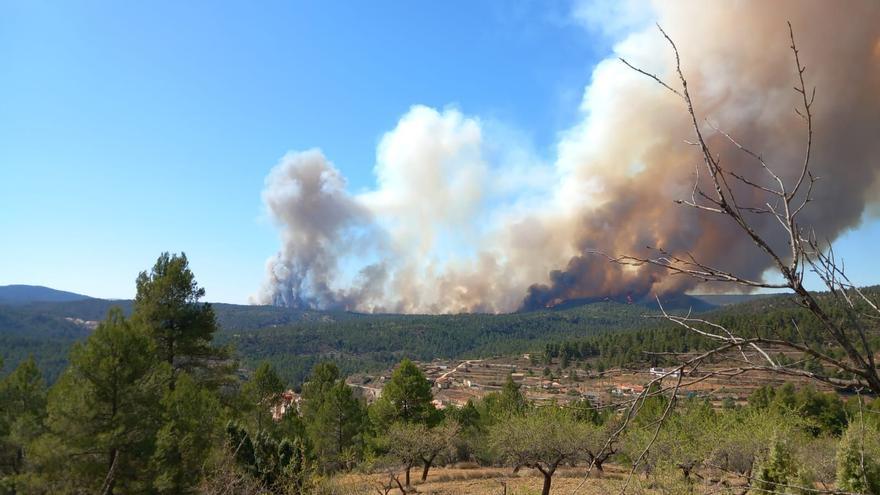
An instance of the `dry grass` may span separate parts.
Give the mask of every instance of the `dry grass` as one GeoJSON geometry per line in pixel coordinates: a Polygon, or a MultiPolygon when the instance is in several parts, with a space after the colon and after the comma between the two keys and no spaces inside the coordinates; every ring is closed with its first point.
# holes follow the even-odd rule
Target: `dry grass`
{"type": "MultiPolygon", "coordinates": [[[[412,475],[414,488],[421,494],[446,495],[478,495],[503,494],[505,485],[507,495],[536,495],[540,493],[543,481],[541,475],[533,470],[524,470],[514,475],[509,468],[493,468],[463,469],[450,467],[432,469],[427,480],[423,482],[419,481],[420,470],[413,469],[412,475]]],[[[381,493],[375,489],[388,480],[387,473],[364,474],[351,473],[335,477],[326,488],[326,494],[343,495],[361,495],[381,493]]],[[[604,474],[597,477],[595,471],[578,491],[578,495],[598,495],[619,491],[626,473],[614,467],[609,467],[604,474]]],[[[584,478],[585,468],[561,468],[553,478],[552,493],[571,494],[584,478]]],[[[635,485],[629,493],[647,493],[635,485]]],[[[396,488],[388,494],[399,494],[400,490],[396,488]]]]}

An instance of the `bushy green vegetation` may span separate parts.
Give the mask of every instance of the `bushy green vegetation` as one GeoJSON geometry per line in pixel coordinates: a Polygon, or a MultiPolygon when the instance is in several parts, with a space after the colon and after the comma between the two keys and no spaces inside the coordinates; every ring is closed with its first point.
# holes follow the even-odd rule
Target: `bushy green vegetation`
{"type": "Polygon", "coordinates": [[[809,493],[798,488],[817,482],[867,494],[876,488],[880,451],[877,445],[880,402],[866,403],[801,388],[758,389],[745,407],[715,409],[701,399],[681,399],[656,428],[669,402],[663,394],[649,399],[622,435],[610,441],[626,415],[626,408],[597,410],[584,401],[564,406],[530,404],[511,378],[501,390],[460,408],[438,410],[433,407],[430,384],[418,368],[406,361],[397,366],[381,399],[369,406],[355,396],[333,363],[320,363],[303,386],[302,403],[279,420],[270,420],[269,409],[279,401],[285,385],[271,366],[264,364],[249,379],[232,389],[216,388],[181,370],[171,389],[171,367],[160,359],[150,336],[115,311],[73,354],[69,371],[47,392],[33,361],[26,361],[0,385],[0,442],[10,455],[2,458],[2,489],[7,493],[101,491],[109,486],[118,493],[219,493],[233,486],[241,493],[311,494],[327,475],[341,471],[396,466],[405,472],[401,483],[411,484],[410,469],[420,467],[423,480],[433,465],[466,461],[540,471],[544,477],[543,493],[550,493],[553,475],[560,465],[592,465],[598,472],[606,461],[627,464],[639,459],[638,473],[657,489],[677,493],[692,490],[712,472],[748,480],[756,494],[772,486],[779,493],[809,493]]]}

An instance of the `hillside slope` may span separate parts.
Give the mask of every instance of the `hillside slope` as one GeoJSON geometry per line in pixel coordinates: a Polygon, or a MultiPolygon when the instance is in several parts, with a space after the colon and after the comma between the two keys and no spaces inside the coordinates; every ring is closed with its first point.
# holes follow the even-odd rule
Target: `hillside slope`
{"type": "Polygon", "coordinates": [[[71,292],[54,289],[42,286],[26,285],[7,285],[5,286],[0,286],[0,304],[25,304],[35,302],[54,302],[77,301],[89,299],[91,297],[71,292]]]}
{"type": "MultiPolygon", "coordinates": [[[[347,372],[383,369],[405,357],[419,360],[483,357],[544,350],[545,346],[587,339],[609,356],[628,352],[640,355],[647,349],[661,344],[668,352],[681,345],[693,347],[692,336],[667,332],[669,324],[656,318],[658,311],[648,305],[601,301],[569,307],[500,315],[480,314],[443,315],[371,315],[341,312],[304,311],[266,306],[214,305],[221,328],[216,337],[217,344],[233,346],[247,366],[265,359],[275,365],[284,378],[295,384],[302,380],[315,363],[324,359],[333,359],[347,372]]],[[[88,334],[88,325],[104,317],[111,306],[118,305],[130,314],[133,302],[90,299],[81,301],[0,306],[0,357],[5,358],[5,373],[29,353],[34,353],[50,380],[60,372],[67,349],[76,340],[88,334]]],[[[709,318],[747,329],[747,333],[763,328],[780,327],[799,315],[790,300],[782,296],[751,298],[746,302],[714,309],[707,313],[709,318]]],[[[664,304],[667,310],[689,311],[694,299],[686,298],[678,304],[664,304]]]]}

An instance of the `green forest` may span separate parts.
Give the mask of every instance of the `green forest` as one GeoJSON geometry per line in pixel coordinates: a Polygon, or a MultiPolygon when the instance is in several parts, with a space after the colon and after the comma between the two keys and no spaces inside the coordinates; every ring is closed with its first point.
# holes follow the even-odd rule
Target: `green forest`
{"type": "MultiPolygon", "coordinates": [[[[416,360],[478,358],[532,352],[573,361],[590,360],[592,366],[601,369],[664,364],[670,359],[649,353],[666,352],[687,352],[706,348],[712,343],[695,333],[661,319],[657,309],[650,306],[603,301],[564,309],[505,314],[419,315],[373,315],[343,312],[304,311],[268,306],[211,305],[217,322],[213,345],[225,348],[230,358],[239,359],[245,367],[253,369],[260,361],[270,362],[285,381],[298,388],[316,363],[330,359],[346,374],[385,369],[405,358],[416,360]]],[[[49,384],[53,383],[67,364],[67,353],[73,344],[89,335],[89,330],[66,319],[72,317],[93,321],[102,319],[112,307],[119,307],[125,315],[132,314],[133,302],[93,300],[62,303],[34,303],[22,306],[0,306],[0,356],[6,361],[1,373],[7,374],[20,362],[32,356],[49,384]]],[[[704,317],[720,323],[742,335],[757,335],[804,339],[813,346],[824,346],[821,329],[815,320],[785,296],[777,296],[723,307],[700,313],[704,317]]],[[[867,293],[876,294],[879,290],[872,286],[867,293]]],[[[680,314],[688,308],[677,308],[680,314]]]]}
{"type": "MultiPolygon", "coordinates": [[[[303,311],[269,306],[247,306],[211,304],[217,323],[215,345],[224,346],[250,366],[264,360],[271,362],[285,380],[299,385],[317,361],[333,359],[346,373],[386,368],[405,357],[418,360],[502,355],[538,349],[547,341],[622,330],[638,331],[656,326],[656,322],[643,316],[655,312],[647,307],[609,302],[601,302],[564,310],[507,314],[419,315],[371,315],[342,312],[303,311]]],[[[64,303],[34,303],[23,306],[0,306],[0,354],[6,361],[4,372],[8,373],[14,364],[33,355],[49,382],[53,382],[65,366],[63,350],[89,334],[88,330],[67,320],[72,317],[93,321],[102,319],[112,307],[119,307],[126,315],[132,315],[131,301],[94,300],[64,303]]]]}

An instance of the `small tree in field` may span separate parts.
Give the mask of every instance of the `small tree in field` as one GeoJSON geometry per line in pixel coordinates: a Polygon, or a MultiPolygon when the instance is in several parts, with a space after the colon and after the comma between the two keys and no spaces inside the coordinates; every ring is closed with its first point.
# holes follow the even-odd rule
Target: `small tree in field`
{"type": "Polygon", "coordinates": [[[426,481],[430,469],[438,457],[445,451],[451,449],[453,439],[458,435],[460,428],[456,422],[451,420],[434,427],[429,427],[423,424],[396,423],[391,426],[384,438],[384,442],[390,456],[404,465],[405,471],[405,484],[409,487],[411,469],[421,463],[422,469],[421,481],[426,481]]]}
{"type": "Polygon", "coordinates": [[[430,469],[433,465],[438,456],[452,447],[452,441],[459,435],[460,427],[455,421],[448,420],[440,425],[429,429],[423,440],[423,445],[421,455],[421,459],[423,467],[421,478],[422,481],[426,481],[430,469]]]}
{"type": "Polygon", "coordinates": [[[508,375],[507,379],[501,391],[498,405],[503,412],[509,414],[521,414],[528,408],[528,402],[521,390],[521,386],[514,381],[512,375],[508,375]]]}
{"type": "Polygon", "coordinates": [[[574,462],[583,458],[589,441],[591,425],[578,421],[566,410],[551,406],[529,410],[523,415],[516,416],[511,415],[492,427],[490,434],[491,442],[506,462],[514,467],[514,473],[524,467],[536,469],[544,476],[542,495],[549,495],[551,487],[552,478],[558,467],[564,462],[574,462]]]}
{"type": "Polygon", "coordinates": [[[385,437],[386,447],[390,456],[394,459],[402,463],[405,471],[405,486],[409,487],[411,484],[411,469],[422,461],[422,455],[424,448],[424,440],[428,433],[428,428],[423,424],[396,423],[390,426],[385,437]]]}
{"type": "Polygon", "coordinates": [[[762,493],[782,491],[787,487],[794,484],[797,480],[797,470],[791,448],[785,440],[776,436],[770,440],[770,448],[765,458],[761,459],[752,474],[753,479],[752,488],[752,493],[762,493]]]}

